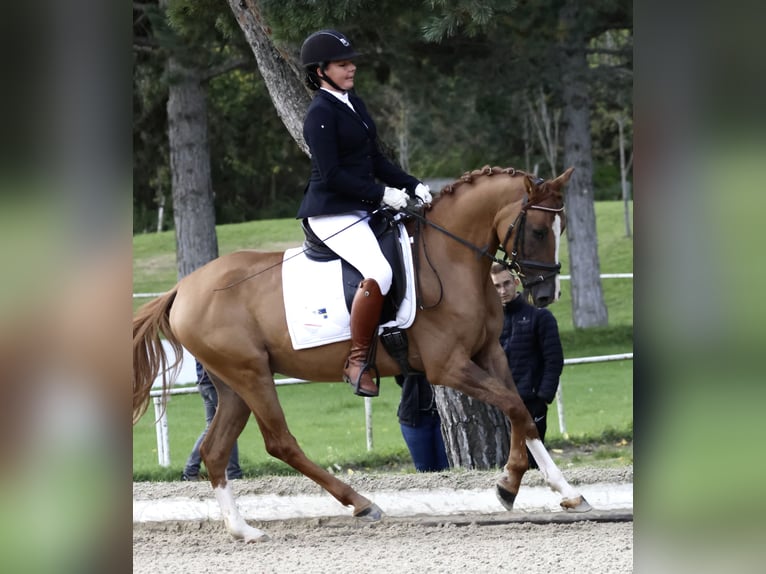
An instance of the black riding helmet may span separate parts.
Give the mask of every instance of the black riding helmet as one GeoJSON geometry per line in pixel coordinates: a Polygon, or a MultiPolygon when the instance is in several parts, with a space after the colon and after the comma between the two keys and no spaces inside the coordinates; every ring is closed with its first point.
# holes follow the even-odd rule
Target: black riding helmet
{"type": "Polygon", "coordinates": [[[335,30],[328,29],[318,31],[310,35],[303,43],[300,56],[302,65],[305,69],[307,74],[306,82],[313,91],[320,87],[319,78],[329,82],[335,89],[340,89],[328,78],[324,74],[324,70],[331,61],[349,60],[361,55],[354,50],[349,41],[343,34],[335,30]],[[316,71],[317,66],[321,71],[321,76],[317,76],[316,71]]]}

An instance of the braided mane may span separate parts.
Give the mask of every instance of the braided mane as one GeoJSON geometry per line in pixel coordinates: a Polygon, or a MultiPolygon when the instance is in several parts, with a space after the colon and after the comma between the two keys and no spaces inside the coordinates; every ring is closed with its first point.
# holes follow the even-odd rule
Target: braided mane
{"type": "Polygon", "coordinates": [[[488,165],[486,165],[482,168],[464,173],[459,179],[452,183],[444,186],[441,190],[441,194],[450,194],[454,192],[456,187],[466,183],[472,183],[476,177],[486,176],[490,176],[498,174],[506,174],[511,176],[520,175],[529,177],[529,174],[521,170],[511,167],[502,168],[497,166],[492,167],[488,165]]]}

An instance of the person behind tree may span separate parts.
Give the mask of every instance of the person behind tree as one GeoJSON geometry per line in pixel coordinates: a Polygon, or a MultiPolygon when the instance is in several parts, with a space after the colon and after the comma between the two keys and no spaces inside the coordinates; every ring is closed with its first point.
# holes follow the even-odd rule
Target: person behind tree
{"type": "MultiPolygon", "coordinates": [[[[563,368],[563,352],[556,319],[548,309],[534,307],[526,301],[519,290],[520,279],[501,264],[493,263],[491,270],[491,277],[503,306],[504,322],[499,341],[505,352],[516,387],[536,426],[541,439],[544,443],[547,426],[547,415],[548,407],[555,398],[563,368]]],[[[536,463],[528,450],[529,464],[530,468],[538,468],[536,463]]]]}
{"type": "Polygon", "coordinates": [[[397,413],[402,434],[412,458],[416,470],[420,472],[434,472],[449,469],[449,462],[441,431],[441,419],[437,410],[433,388],[424,375],[418,374],[411,374],[406,376],[396,375],[394,380],[403,388],[397,413]]]}
{"type": "MultiPolygon", "coordinates": [[[[200,447],[216,412],[218,404],[218,397],[217,392],[207,372],[199,361],[195,361],[196,365],[197,383],[199,392],[202,398],[205,410],[206,425],[196,441],[187,459],[181,479],[185,481],[200,481],[200,469],[202,461],[200,453],[200,447]]],[[[238,444],[235,442],[230,455],[226,471],[227,479],[239,479],[243,477],[243,473],[239,463],[238,444]]]]}
{"type": "Polygon", "coordinates": [[[345,36],[336,30],[320,30],[307,37],[301,48],[301,63],[305,70],[307,85],[316,92],[304,121],[303,134],[311,154],[311,174],[297,214],[326,245],[360,272],[363,278],[353,299],[350,315],[351,350],[344,367],[344,378],[359,396],[378,396],[379,390],[368,369],[368,353],[375,340],[384,298],[392,285],[392,269],[382,253],[374,234],[368,224],[370,214],[384,205],[400,210],[406,206],[408,196],[429,205],[432,199],[428,186],[395,165],[384,156],[378,146],[376,126],[361,99],[353,92],[356,69],[355,60],[359,55],[345,36]]]}

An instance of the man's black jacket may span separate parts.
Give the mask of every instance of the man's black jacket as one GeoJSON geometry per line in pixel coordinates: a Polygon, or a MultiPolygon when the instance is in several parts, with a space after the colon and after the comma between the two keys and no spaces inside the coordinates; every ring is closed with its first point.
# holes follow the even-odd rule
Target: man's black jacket
{"type": "Polygon", "coordinates": [[[525,402],[537,397],[549,404],[554,400],[563,368],[563,353],[556,320],[550,311],[532,306],[519,295],[504,306],[504,323],[500,341],[508,360],[512,375],[520,395],[525,402]]]}

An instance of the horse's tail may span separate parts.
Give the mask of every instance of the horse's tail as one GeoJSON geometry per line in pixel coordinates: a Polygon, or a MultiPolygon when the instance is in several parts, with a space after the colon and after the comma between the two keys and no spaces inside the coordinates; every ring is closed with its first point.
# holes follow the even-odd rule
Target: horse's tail
{"type": "Polygon", "coordinates": [[[177,293],[177,286],[173,289],[143,306],[137,312],[133,319],[133,425],[137,422],[146,411],[149,403],[152,385],[157,376],[162,372],[162,400],[164,406],[171,383],[176,378],[179,366],[183,356],[183,348],[170,329],[169,312],[177,293]],[[175,361],[170,365],[159,334],[163,334],[172,347],[175,354],[175,361]]]}

